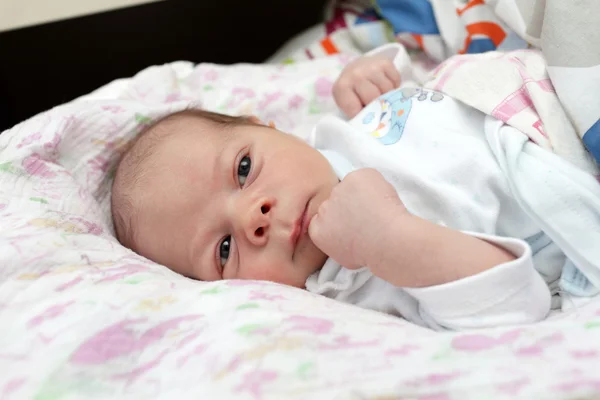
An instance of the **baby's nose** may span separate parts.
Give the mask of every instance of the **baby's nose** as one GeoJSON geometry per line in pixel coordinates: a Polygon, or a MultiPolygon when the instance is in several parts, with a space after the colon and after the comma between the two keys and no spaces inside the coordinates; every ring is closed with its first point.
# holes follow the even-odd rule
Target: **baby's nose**
{"type": "Polygon", "coordinates": [[[263,199],[250,209],[248,213],[245,229],[245,233],[248,240],[253,244],[259,246],[267,244],[270,226],[270,214],[272,206],[272,203],[266,199],[263,199]]]}

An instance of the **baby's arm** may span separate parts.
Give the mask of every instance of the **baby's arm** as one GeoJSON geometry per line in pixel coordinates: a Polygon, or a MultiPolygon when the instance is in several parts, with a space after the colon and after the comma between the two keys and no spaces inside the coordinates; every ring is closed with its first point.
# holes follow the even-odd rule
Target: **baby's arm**
{"type": "Polygon", "coordinates": [[[329,198],[321,205],[309,226],[310,237],[324,252],[349,269],[368,266],[375,275],[397,286],[414,288],[438,285],[474,275],[498,265],[514,260],[515,256],[508,251],[489,242],[467,234],[444,227],[412,215],[408,212],[394,189],[378,171],[371,169],[361,169],[347,175],[333,190],[329,198]]]}
{"type": "Polygon", "coordinates": [[[309,234],[315,244],[340,264],[348,268],[368,267],[374,275],[408,291],[419,303],[419,312],[432,328],[462,329],[534,322],[543,319],[550,310],[550,293],[544,281],[534,268],[529,247],[521,240],[465,233],[441,226],[409,214],[392,186],[376,170],[364,169],[350,174],[335,187],[329,199],[322,204],[309,226],[309,234]]]}
{"type": "Polygon", "coordinates": [[[461,232],[440,226],[414,216],[406,215],[395,223],[387,224],[388,237],[404,239],[387,244],[369,267],[374,274],[389,282],[402,287],[418,301],[421,318],[431,327],[459,330],[531,323],[544,319],[550,310],[551,296],[547,285],[534,267],[530,248],[522,240],[461,232]]]}
{"type": "Polygon", "coordinates": [[[386,230],[385,241],[379,241],[367,257],[367,264],[374,274],[396,286],[412,288],[426,287],[448,283],[483,272],[498,265],[514,261],[517,257],[506,249],[471,235],[442,226],[398,210],[392,213],[388,212],[388,218],[381,228],[386,230]]]}

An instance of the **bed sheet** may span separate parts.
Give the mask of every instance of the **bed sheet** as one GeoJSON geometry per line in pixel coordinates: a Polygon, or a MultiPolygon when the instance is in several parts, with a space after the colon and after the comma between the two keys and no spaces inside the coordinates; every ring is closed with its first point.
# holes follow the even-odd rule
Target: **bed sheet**
{"type": "Polygon", "coordinates": [[[400,319],[346,305],[296,289],[266,282],[245,281],[197,282],[184,278],[121,247],[114,237],[109,212],[110,180],[120,148],[146,126],[165,114],[192,106],[233,113],[253,113],[263,120],[274,120],[282,129],[304,135],[321,115],[335,112],[330,86],[349,57],[339,56],[281,66],[167,64],[151,68],[69,104],[52,109],[18,125],[0,135],[0,372],[0,399],[162,398],[267,399],[564,399],[600,395],[600,300],[537,325],[466,333],[436,333],[409,324],[400,319]]]}

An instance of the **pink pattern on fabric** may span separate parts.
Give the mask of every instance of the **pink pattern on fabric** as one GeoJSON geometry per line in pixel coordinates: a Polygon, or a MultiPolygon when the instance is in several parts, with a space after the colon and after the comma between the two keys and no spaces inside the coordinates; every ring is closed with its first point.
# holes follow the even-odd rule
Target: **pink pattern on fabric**
{"type": "Polygon", "coordinates": [[[266,93],[261,101],[259,102],[258,107],[259,110],[263,110],[269,105],[273,103],[279,99],[282,95],[283,93],[280,91],[276,92],[270,93],[266,93]]]}
{"type": "Polygon", "coordinates": [[[235,287],[248,286],[254,286],[258,287],[272,285],[271,283],[263,281],[241,280],[229,280],[225,283],[229,286],[235,287]]]}
{"type": "Polygon", "coordinates": [[[249,295],[249,300],[264,300],[272,302],[275,301],[282,300],[287,299],[283,296],[279,294],[270,294],[262,292],[256,291],[251,291],[249,295]]]}
{"type": "Polygon", "coordinates": [[[121,280],[126,277],[140,272],[144,272],[149,270],[148,266],[137,264],[129,264],[118,267],[109,269],[102,275],[106,276],[96,282],[98,283],[116,281],[121,280]]]}
{"type": "Polygon", "coordinates": [[[600,391],[600,380],[597,380],[582,378],[570,382],[554,386],[555,389],[564,392],[572,392],[577,390],[586,389],[591,389],[596,391],[600,391]]]}
{"type": "Polygon", "coordinates": [[[497,338],[482,334],[464,334],[454,337],[451,344],[454,349],[466,351],[482,351],[490,349],[494,347],[512,343],[521,335],[521,330],[512,330],[514,331],[509,331],[502,334],[497,338]]]}
{"type": "Polygon", "coordinates": [[[204,74],[204,78],[208,81],[215,81],[219,78],[219,74],[216,70],[212,69],[210,69],[204,74]]]}
{"type": "Polygon", "coordinates": [[[552,346],[556,344],[560,344],[564,339],[563,334],[556,333],[551,335],[544,337],[537,341],[533,344],[529,346],[525,346],[521,347],[516,350],[516,354],[523,357],[539,356],[542,355],[545,349],[552,346]]]}
{"type": "Polygon", "coordinates": [[[126,109],[120,106],[114,106],[108,105],[110,106],[103,106],[102,109],[110,112],[115,114],[125,112],[126,110],[126,109]]]}
{"type": "Polygon", "coordinates": [[[83,281],[83,277],[79,276],[58,286],[55,289],[56,292],[61,292],[66,290],[74,286],[83,281]]]}
{"type": "Polygon", "coordinates": [[[525,387],[529,384],[531,379],[527,378],[520,379],[496,385],[497,390],[503,393],[505,393],[511,396],[515,396],[525,387]]]}
{"type": "Polygon", "coordinates": [[[292,324],[292,327],[288,331],[307,331],[317,335],[328,334],[334,326],[334,323],[328,320],[320,318],[301,316],[303,315],[294,315],[296,316],[291,316],[285,319],[285,322],[292,324]]]}
{"type": "Polygon", "coordinates": [[[45,160],[41,159],[38,153],[34,153],[23,160],[22,165],[25,169],[28,174],[39,177],[46,178],[54,178],[57,174],[49,168],[45,160]]]}
{"type": "Polygon", "coordinates": [[[533,82],[539,85],[539,87],[546,91],[551,91],[552,86],[547,84],[551,81],[548,78],[541,81],[533,81],[531,79],[525,81],[522,87],[508,96],[497,106],[492,110],[491,114],[496,118],[506,122],[517,114],[528,108],[533,108],[533,102],[527,90],[526,85],[528,83],[533,82]]]}
{"type": "Polygon", "coordinates": [[[204,354],[204,353],[207,349],[209,346],[206,344],[200,344],[195,347],[191,352],[183,356],[178,358],[177,363],[177,367],[180,368],[185,365],[188,361],[190,359],[193,357],[204,354]]]}
{"type": "Polygon", "coordinates": [[[147,330],[138,336],[136,333],[135,328],[148,320],[144,318],[126,319],[114,324],[100,331],[83,343],[71,356],[71,362],[78,364],[100,364],[115,358],[122,357],[135,352],[141,351],[163,338],[168,331],[177,328],[182,322],[195,320],[202,317],[199,315],[190,315],[169,319],[147,330]]]}
{"type": "Polygon", "coordinates": [[[76,364],[102,364],[114,358],[120,357],[141,349],[140,344],[137,339],[134,330],[135,326],[145,322],[146,318],[139,318],[135,319],[126,319],[117,323],[107,327],[85,341],[72,355],[70,361],[76,364]]]}
{"type": "Polygon", "coordinates": [[[450,79],[453,74],[458,68],[470,60],[464,58],[460,60],[455,62],[446,61],[448,62],[442,64],[435,69],[433,73],[437,74],[441,69],[443,74],[436,85],[435,84],[434,90],[439,91],[443,91],[443,88],[446,82],[450,79]]]}
{"type": "Polygon", "coordinates": [[[289,99],[288,103],[288,107],[293,110],[296,109],[298,109],[305,101],[305,99],[298,95],[294,95],[289,99]]]}
{"type": "Polygon", "coordinates": [[[21,148],[34,142],[39,140],[42,136],[40,132],[36,132],[34,133],[29,135],[24,138],[17,146],[17,148],[21,148]]]}
{"type": "Polygon", "coordinates": [[[577,359],[596,358],[600,358],[600,354],[597,350],[589,349],[585,349],[581,350],[572,350],[570,353],[572,357],[577,359]]]}
{"type": "Polygon", "coordinates": [[[342,335],[334,338],[333,342],[319,345],[319,349],[324,350],[356,349],[359,348],[372,347],[378,345],[378,340],[376,339],[364,341],[354,341],[347,335],[342,335]]]}
{"type": "Polygon", "coordinates": [[[417,399],[420,400],[450,400],[452,399],[448,394],[444,393],[438,393],[436,394],[432,394],[421,396],[417,399]]]}
{"type": "Polygon", "coordinates": [[[406,356],[415,351],[419,350],[421,348],[420,347],[413,345],[405,345],[401,347],[389,349],[385,352],[386,356],[406,356]]]}
{"type": "Polygon", "coordinates": [[[56,133],[51,141],[49,142],[44,143],[43,147],[49,154],[56,153],[58,145],[60,144],[61,140],[61,136],[57,133],[56,133]]]}
{"type": "Polygon", "coordinates": [[[69,307],[76,302],[73,300],[63,304],[59,304],[51,306],[35,317],[28,322],[27,327],[31,328],[35,327],[43,323],[44,321],[52,319],[57,317],[64,313],[69,307]]]}
{"type": "Polygon", "coordinates": [[[322,77],[317,80],[315,84],[315,90],[318,97],[328,97],[332,96],[333,84],[334,83],[330,80],[322,77]]]}
{"type": "Polygon", "coordinates": [[[1,399],[8,399],[10,395],[22,386],[28,380],[25,378],[16,378],[9,381],[3,386],[1,399]]]}
{"type": "Polygon", "coordinates": [[[253,399],[259,400],[263,398],[263,386],[270,382],[274,381],[278,377],[278,373],[274,371],[268,370],[255,370],[244,375],[243,382],[235,388],[236,392],[248,392],[255,398],[253,399]]]}
{"type": "Polygon", "coordinates": [[[148,372],[159,366],[166,354],[169,352],[165,350],[155,357],[150,361],[142,364],[132,370],[128,372],[116,374],[111,376],[112,379],[119,380],[123,379],[131,383],[135,380],[139,378],[148,372]]]}

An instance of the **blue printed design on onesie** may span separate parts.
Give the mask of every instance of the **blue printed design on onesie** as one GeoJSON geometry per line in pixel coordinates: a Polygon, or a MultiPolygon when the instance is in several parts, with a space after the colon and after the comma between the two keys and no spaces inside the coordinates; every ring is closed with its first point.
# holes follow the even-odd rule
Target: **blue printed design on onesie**
{"type": "Polygon", "coordinates": [[[385,145],[391,145],[397,143],[401,137],[413,104],[413,100],[424,101],[428,99],[429,94],[431,94],[429,100],[433,102],[439,101],[443,99],[443,95],[439,93],[427,91],[420,88],[404,88],[389,92],[381,96],[372,102],[363,109],[357,118],[364,126],[365,131],[369,132],[371,136],[375,137],[385,145]]]}
{"type": "Polygon", "coordinates": [[[374,118],[375,114],[374,112],[368,112],[363,118],[362,122],[364,123],[362,124],[368,124],[372,122],[374,118]]]}

